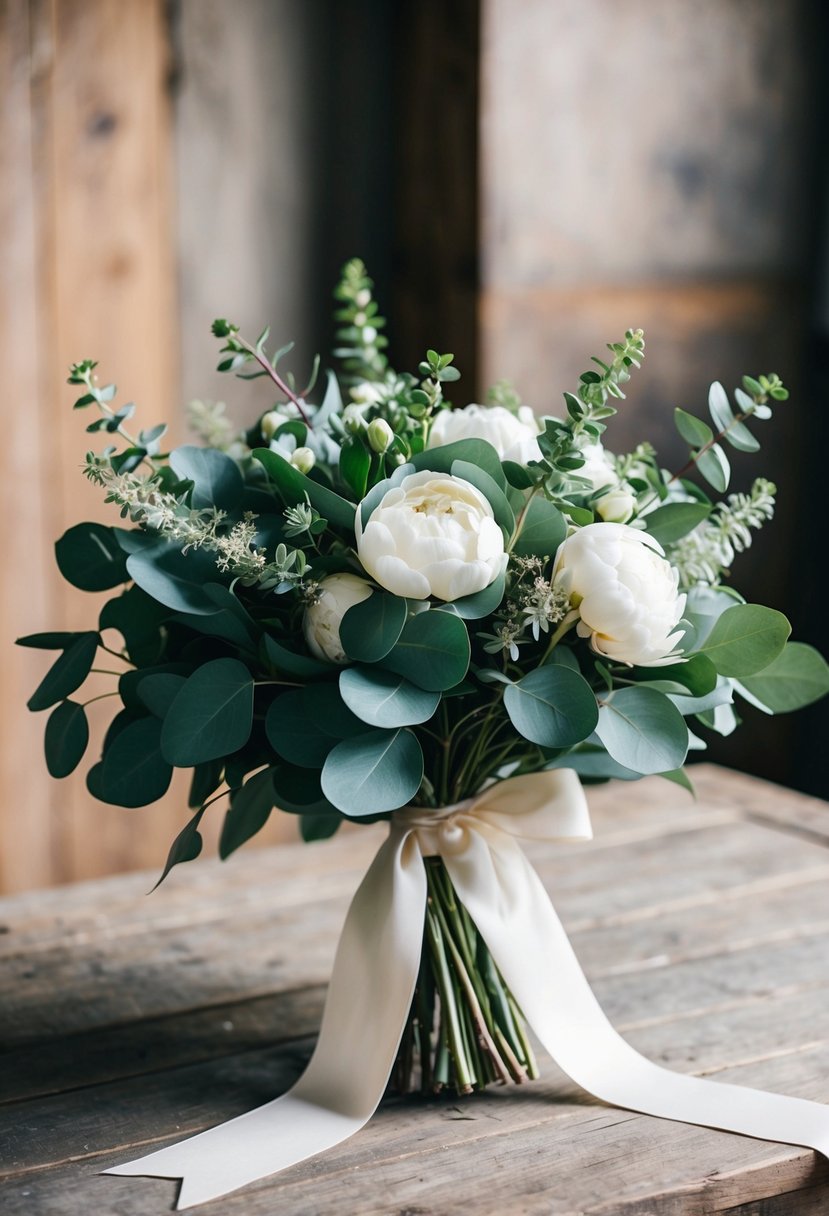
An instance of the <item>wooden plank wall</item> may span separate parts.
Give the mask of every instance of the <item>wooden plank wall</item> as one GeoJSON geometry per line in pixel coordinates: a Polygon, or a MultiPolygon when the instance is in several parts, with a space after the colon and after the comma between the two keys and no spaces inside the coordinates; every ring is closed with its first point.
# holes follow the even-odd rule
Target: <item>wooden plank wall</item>
{"type": "MultiPolygon", "coordinates": [[[[739,560],[737,583],[751,597],[788,612],[800,637],[807,628],[792,540],[804,527],[799,514],[811,505],[800,472],[806,421],[815,404],[803,389],[814,223],[817,79],[814,9],[806,0],[677,0],[655,5],[646,0],[483,0],[481,76],[481,383],[507,376],[539,411],[558,411],[561,396],[608,340],[619,340],[628,326],[645,328],[648,355],[607,441],[620,452],[647,438],[656,443],[670,468],[682,453],[673,432],[673,406],[704,413],[710,379],[734,386],[744,372],[777,370],[793,390],[792,400],[763,431],[764,453],[735,459],[736,489],[760,474],[771,475],[780,488],[778,514],[759,545],[739,560]]],[[[768,720],[750,710],[752,727],[713,752],[722,761],[790,784],[798,781],[792,758],[793,719],[768,720]]]]}
{"type": "MultiPolygon", "coordinates": [[[[174,268],[171,228],[171,158],[168,89],[168,44],[162,0],[5,0],[0,7],[0,88],[2,92],[2,291],[5,386],[0,481],[6,548],[0,595],[3,694],[0,714],[0,888],[10,890],[158,862],[169,839],[174,794],[161,805],[138,814],[101,806],[86,793],[82,774],[57,784],[46,775],[42,755],[43,715],[28,715],[24,704],[48,662],[45,653],[11,647],[13,636],[46,628],[88,628],[96,600],[66,586],[52,562],[51,543],[66,527],[84,518],[113,519],[98,493],[84,481],[78,469],[90,440],[83,431],[87,417],[72,414],[73,391],[64,383],[69,362],[84,357],[99,357],[102,377],[120,381],[124,400],[135,399],[146,422],[172,417],[177,397],[174,268]]],[[[95,746],[106,711],[96,715],[95,746]]],[[[113,679],[100,677],[102,691],[113,679]]]]}

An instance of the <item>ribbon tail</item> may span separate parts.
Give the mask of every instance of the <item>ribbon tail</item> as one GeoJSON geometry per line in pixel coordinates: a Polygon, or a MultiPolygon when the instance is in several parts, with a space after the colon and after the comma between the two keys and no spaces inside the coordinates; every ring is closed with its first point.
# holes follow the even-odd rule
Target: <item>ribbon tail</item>
{"type": "Polygon", "coordinates": [[[487,833],[471,832],[469,846],[463,853],[443,856],[457,893],[476,924],[506,982],[545,1049],[572,1080],[603,1102],[657,1117],[734,1132],[759,1139],[805,1146],[829,1156],[829,1105],[676,1073],[652,1063],[632,1048],[612,1027],[591,989],[541,881],[518,843],[502,834],[487,833]]]}
{"type": "Polygon", "coordinates": [[[350,906],[337,951],[317,1045],[306,1072],[284,1096],[196,1136],[103,1172],[110,1174],[182,1178],[178,1210],[214,1199],[337,1145],[363,1127],[379,1105],[392,1070],[416,984],[420,960],[426,896],[426,875],[415,837],[393,832],[378,852],[350,906]]]}

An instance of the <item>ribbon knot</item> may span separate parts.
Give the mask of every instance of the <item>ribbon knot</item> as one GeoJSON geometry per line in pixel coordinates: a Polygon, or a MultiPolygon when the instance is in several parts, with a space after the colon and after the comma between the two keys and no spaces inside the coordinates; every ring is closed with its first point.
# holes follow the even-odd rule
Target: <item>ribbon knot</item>
{"type": "Polygon", "coordinates": [[[427,886],[423,856],[439,853],[459,898],[473,919],[506,983],[541,1042],[565,1073],[590,1093],[608,1103],[655,1116],[811,1147],[829,1157],[829,1106],[671,1072],[646,1060],[616,1033],[595,998],[540,879],[517,840],[587,840],[592,834],[583,790],[574,771],[560,770],[508,778],[466,801],[439,809],[409,808],[394,813],[388,838],[379,850],[351,904],[338,947],[316,1050],[303,1076],[287,1094],[226,1124],[105,1172],[182,1178],[178,1209],[218,1197],[336,1145],[361,1128],[373,1114],[387,1086],[411,1003],[419,970],[427,886]]]}

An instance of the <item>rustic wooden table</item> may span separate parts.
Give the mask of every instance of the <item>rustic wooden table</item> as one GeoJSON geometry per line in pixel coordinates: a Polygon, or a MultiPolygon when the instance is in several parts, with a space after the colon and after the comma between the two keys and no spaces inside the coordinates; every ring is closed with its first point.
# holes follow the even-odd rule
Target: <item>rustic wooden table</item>
{"type": "MultiPolygon", "coordinates": [[[[0,900],[0,1210],[6,1215],[148,1216],[171,1209],[176,1183],[98,1176],[101,1169],[241,1113],[279,1094],[297,1076],[310,1052],[343,912],[382,832],[368,827],[323,844],[264,850],[180,868],[158,893],[145,897],[151,879],[144,873],[0,900]]],[[[695,769],[699,801],[660,780],[592,790],[596,839],[591,845],[534,847],[531,851],[601,1001],[618,1028],[646,1055],[673,1068],[829,1101],[829,917],[827,911],[829,809],[821,803],[709,765],[695,769]]],[[[205,1216],[394,1214],[519,1213],[565,1216],[788,1215],[829,1213],[829,1166],[810,1151],[638,1116],[594,1102],[543,1059],[543,1081],[458,1101],[388,1100],[367,1128],[340,1148],[203,1208],[205,1216]]]]}

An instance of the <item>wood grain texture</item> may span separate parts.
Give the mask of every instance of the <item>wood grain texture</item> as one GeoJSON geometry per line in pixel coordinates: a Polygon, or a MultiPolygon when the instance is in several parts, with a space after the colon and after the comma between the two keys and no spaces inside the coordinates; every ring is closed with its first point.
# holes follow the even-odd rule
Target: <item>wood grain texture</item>
{"type": "MultiPolygon", "coordinates": [[[[105,1216],[150,1216],[170,1206],[170,1182],[100,1178],[105,1166],[240,1113],[284,1090],[298,1074],[311,1051],[336,939],[349,897],[383,833],[377,826],[317,845],[244,853],[224,866],[211,860],[180,868],[157,894],[145,901],[148,875],[132,875],[0,900],[0,1042],[0,1201],[4,1212],[56,1216],[93,1209],[105,1216]]],[[[681,1070],[829,1101],[827,836],[824,804],[712,766],[697,766],[697,802],[658,779],[590,791],[596,838],[588,845],[532,847],[531,856],[555,901],[600,1000],[622,1033],[650,1058],[681,1070]]],[[[371,1124],[344,1146],[204,1208],[209,1213],[338,1216],[345,1211],[400,1216],[459,1216],[463,1212],[572,1216],[814,1216],[829,1204],[829,1168],[805,1150],[647,1118],[594,1103],[545,1059],[542,1082],[458,1101],[388,1098],[371,1124]]]]}

